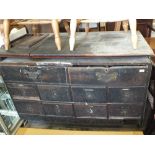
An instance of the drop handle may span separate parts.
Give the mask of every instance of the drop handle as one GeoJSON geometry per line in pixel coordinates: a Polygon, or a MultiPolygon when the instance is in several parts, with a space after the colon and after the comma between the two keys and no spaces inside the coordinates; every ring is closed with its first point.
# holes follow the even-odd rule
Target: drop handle
{"type": "Polygon", "coordinates": [[[56,113],[60,113],[60,109],[59,105],[57,105],[55,106],[56,112],[56,113]]]}
{"type": "Polygon", "coordinates": [[[52,90],[51,89],[51,94],[53,98],[57,98],[57,92],[52,90]]]}
{"type": "Polygon", "coordinates": [[[93,109],[92,105],[89,109],[89,113],[92,114],[93,114],[93,110],[92,107],[93,109]]]}

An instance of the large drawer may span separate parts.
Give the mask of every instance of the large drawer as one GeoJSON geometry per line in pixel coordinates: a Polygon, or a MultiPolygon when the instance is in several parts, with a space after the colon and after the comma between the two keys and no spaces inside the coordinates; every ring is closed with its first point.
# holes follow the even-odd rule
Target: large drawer
{"type": "Polygon", "coordinates": [[[147,82],[148,74],[148,66],[115,66],[113,67],[69,67],[68,70],[70,82],[72,84],[82,84],[101,85],[118,86],[122,85],[123,86],[128,86],[133,85],[137,86],[142,85],[142,86],[146,84],[147,82]]]}
{"type": "Polygon", "coordinates": [[[37,90],[37,87],[34,85],[32,84],[28,85],[30,84],[25,84],[11,83],[7,83],[7,87],[9,91],[9,92],[11,95],[13,99],[17,99],[30,100],[40,100],[39,94],[37,90]]]}
{"type": "Polygon", "coordinates": [[[30,101],[26,100],[28,101],[24,100],[14,100],[14,104],[18,113],[28,114],[39,115],[44,115],[44,112],[42,104],[40,101],[30,101]]]}
{"type": "Polygon", "coordinates": [[[107,100],[106,92],[106,88],[93,87],[89,87],[75,86],[71,86],[71,90],[73,99],[73,102],[80,102],[95,103],[105,103],[107,100]]]}
{"type": "Polygon", "coordinates": [[[63,101],[63,103],[47,102],[43,102],[44,112],[45,110],[45,115],[52,116],[61,116],[68,117],[72,117],[74,116],[73,107],[71,103],[64,103],[63,101]]]}
{"type": "Polygon", "coordinates": [[[144,106],[143,105],[135,104],[110,104],[108,105],[109,117],[111,119],[119,119],[134,118],[138,118],[140,119],[143,114],[143,110],[144,106]]]}
{"type": "Polygon", "coordinates": [[[67,102],[71,101],[69,89],[69,86],[55,85],[38,85],[38,89],[40,94],[41,100],[50,101],[67,101],[67,102]]]}
{"type": "Polygon", "coordinates": [[[45,66],[27,66],[28,67],[24,66],[19,67],[17,66],[1,66],[1,68],[4,80],[7,81],[17,81],[22,82],[20,81],[29,82],[40,82],[57,83],[65,83],[67,82],[66,73],[66,68],[59,68],[48,66],[45,67],[45,66]]]}
{"type": "Polygon", "coordinates": [[[73,104],[75,112],[76,117],[83,118],[90,118],[88,117],[93,118],[100,118],[107,119],[107,109],[106,105],[102,105],[90,104],[84,103],[86,104],[82,103],[76,103],[74,104],[73,104]]]}
{"type": "Polygon", "coordinates": [[[129,88],[125,87],[127,88],[109,88],[108,94],[109,102],[112,103],[144,103],[146,100],[147,88],[143,87],[127,87],[129,88]]]}

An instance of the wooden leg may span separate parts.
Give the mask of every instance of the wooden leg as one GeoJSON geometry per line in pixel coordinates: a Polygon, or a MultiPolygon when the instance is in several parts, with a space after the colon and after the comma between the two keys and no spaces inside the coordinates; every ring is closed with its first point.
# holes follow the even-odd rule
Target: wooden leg
{"type": "Polygon", "coordinates": [[[69,36],[70,34],[70,28],[68,22],[65,20],[63,20],[63,22],[65,29],[68,34],[69,36]]]}
{"type": "Polygon", "coordinates": [[[87,35],[89,31],[89,23],[85,23],[86,24],[85,27],[85,31],[87,35]]]}
{"type": "Polygon", "coordinates": [[[10,23],[8,19],[4,19],[3,24],[4,34],[4,38],[5,50],[8,50],[9,49],[10,41],[9,37],[10,27],[10,23]]]}
{"type": "Polygon", "coordinates": [[[32,27],[32,32],[34,36],[37,36],[39,33],[40,25],[38,24],[39,25],[33,24],[32,27]]]}
{"type": "Polygon", "coordinates": [[[100,21],[98,24],[97,22],[98,31],[101,31],[100,21]]]}
{"type": "Polygon", "coordinates": [[[61,49],[61,43],[59,29],[58,20],[57,19],[53,19],[52,22],[52,26],[55,37],[55,43],[59,52],[61,49]]]}
{"type": "Polygon", "coordinates": [[[0,34],[3,34],[3,24],[0,24],[0,34]]]}
{"type": "Polygon", "coordinates": [[[100,26],[101,30],[106,31],[106,22],[100,22],[100,26]],[[102,28],[101,29],[101,27],[102,27],[102,28]]]}
{"type": "Polygon", "coordinates": [[[125,21],[122,21],[123,28],[125,32],[128,32],[128,20],[123,20],[125,21]]]}
{"type": "Polygon", "coordinates": [[[77,24],[77,20],[75,19],[71,19],[70,24],[70,37],[69,41],[70,49],[72,52],[74,50],[75,40],[76,30],[77,24]]]}
{"type": "Polygon", "coordinates": [[[133,46],[134,49],[138,48],[137,47],[137,35],[136,31],[137,27],[136,19],[130,19],[129,22],[131,33],[131,39],[133,46]]]}
{"type": "Polygon", "coordinates": [[[117,21],[119,22],[115,22],[114,32],[115,31],[120,31],[121,25],[121,21],[117,21]]]}

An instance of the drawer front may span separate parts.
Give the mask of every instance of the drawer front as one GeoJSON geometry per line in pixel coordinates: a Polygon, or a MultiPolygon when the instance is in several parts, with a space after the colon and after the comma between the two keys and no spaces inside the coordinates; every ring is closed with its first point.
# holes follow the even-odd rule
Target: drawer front
{"type": "Polygon", "coordinates": [[[64,116],[73,117],[73,115],[74,117],[73,108],[72,104],[66,103],[62,103],[64,104],[60,103],[47,102],[43,102],[43,104],[44,110],[46,115],[53,116],[62,116],[66,117],[64,116]]]}
{"type": "Polygon", "coordinates": [[[82,87],[72,86],[71,89],[73,100],[75,102],[80,102],[95,103],[105,103],[107,100],[106,93],[106,89],[104,88],[87,87],[82,87]]]}
{"type": "Polygon", "coordinates": [[[76,116],[77,117],[85,118],[89,117],[94,118],[107,118],[107,110],[106,105],[101,105],[103,106],[98,105],[88,104],[76,103],[75,105],[74,103],[74,108],[76,116]]]}
{"type": "Polygon", "coordinates": [[[133,118],[140,118],[142,116],[143,112],[143,105],[131,104],[109,104],[108,106],[109,114],[109,118],[112,119],[118,119],[133,118]]]}
{"type": "Polygon", "coordinates": [[[110,104],[111,102],[116,103],[144,103],[146,99],[146,88],[144,87],[138,87],[134,88],[128,87],[130,88],[109,88],[109,92],[108,95],[110,104]]]}
{"type": "Polygon", "coordinates": [[[148,66],[120,66],[118,67],[73,67],[68,69],[70,81],[71,84],[82,84],[101,85],[117,86],[122,85],[126,86],[133,85],[143,85],[145,84],[148,77],[147,73],[148,71],[148,66]]]}
{"type": "Polygon", "coordinates": [[[40,100],[39,93],[38,95],[37,87],[34,85],[23,84],[13,83],[7,83],[7,87],[9,91],[9,92],[13,98],[13,99],[17,99],[30,100],[40,100]]]}
{"type": "Polygon", "coordinates": [[[66,70],[65,68],[61,68],[47,67],[48,66],[44,67],[43,66],[41,67],[29,67],[31,66],[26,67],[10,66],[2,66],[3,77],[5,81],[15,81],[36,82],[41,82],[58,83],[66,83],[67,79],[66,78],[66,70]]]}
{"type": "Polygon", "coordinates": [[[68,102],[72,100],[70,98],[69,87],[67,86],[51,85],[38,85],[38,89],[40,94],[41,100],[50,101],[68,101],[68,102]]]}
{"type": "Polygon", "coordinates": [[[19,100],[14,100],[14,104],[18,113],[30,114],[37,115],[44,115],[43,106],[42,108],[42,103],[38,101],[19,100]]]}

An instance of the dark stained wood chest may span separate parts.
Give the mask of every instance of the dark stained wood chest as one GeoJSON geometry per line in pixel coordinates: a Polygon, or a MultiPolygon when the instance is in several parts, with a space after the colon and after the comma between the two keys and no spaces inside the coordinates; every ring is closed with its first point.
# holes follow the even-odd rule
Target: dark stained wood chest
{"type": "MultiPolygon", "coordinates": [[[[29,58],[7,58],[0,62],[0,71],[12,97],[16,108],[21,118],[34,120],[35,119],[47,121],[53,123],[69,124],[83,126],[118,127],[143,128],[145,123],[145,115],[147,107],[147,94],[151,70],[151,66],[150,55],[153,54],[151,50],[140,34],[139,35],[139,46],[137,50],[133,50],[131,44],[130,47],[127,39],[125,46],[117,41],[124,42],[123,36],[128,37],[128,34],[117,33],[116,37],[112,32],[109,32],[109,41],[101,39],[107,33],[103,33],[103,36],[98,36],[100,40],[96,41],[94,35],[99,33],[94,33],[90,35],[94,41],[87,40],[80,43],[80,39],[84,39],[79,37],[78,45],[73,53],[66,50],[59,52],[57,51],[49,52],[53,47],[49,48],[42,53],[35,48],[29,55],[29,58]],[[115,36],[113,40],[111,36],[115,36]],[[110,47],[107,43],[110,42],[110,47]]],[[[43,49],[41,46],[37,49],[43,49]]],[[[45,43],[41,45],[45,47],[45,43]]]]}

